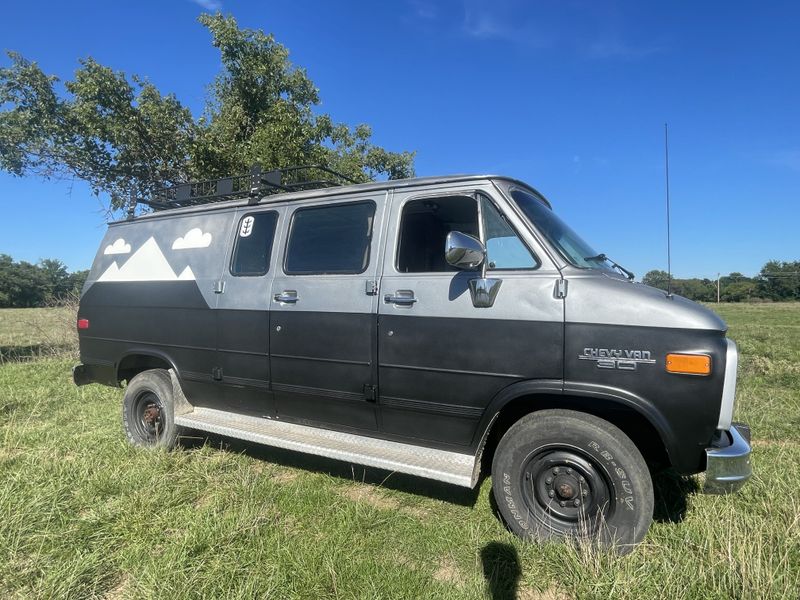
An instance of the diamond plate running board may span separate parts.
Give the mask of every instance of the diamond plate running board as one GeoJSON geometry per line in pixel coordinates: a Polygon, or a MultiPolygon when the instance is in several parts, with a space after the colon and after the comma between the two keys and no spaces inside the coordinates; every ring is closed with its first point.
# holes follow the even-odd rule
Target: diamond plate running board
{"type": "Polygon", "coordinates": [[[261,418],[241,415],[213,409],[197,407],[192,412],[175,416],[175,423],[180,426],[285,449],[326,457],[377,468],[419,476],[471,488],[477,483],[476,458],[472,455],[434,449],[352,434],[261,418]]]}

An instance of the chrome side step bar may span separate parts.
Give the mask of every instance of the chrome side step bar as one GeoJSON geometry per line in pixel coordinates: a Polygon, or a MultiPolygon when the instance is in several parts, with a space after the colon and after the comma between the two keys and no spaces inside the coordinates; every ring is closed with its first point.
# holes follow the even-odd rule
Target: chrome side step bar
{"type": "Polygon", "coordinates": [[[207,408],[196,407],[193,411],[175,416],[175,423],[180,426],[276,447],[422,477],[471,488],[477,483],[478,475],[476,456],[434,449],[274,420],[241,415],[207,408]]]}

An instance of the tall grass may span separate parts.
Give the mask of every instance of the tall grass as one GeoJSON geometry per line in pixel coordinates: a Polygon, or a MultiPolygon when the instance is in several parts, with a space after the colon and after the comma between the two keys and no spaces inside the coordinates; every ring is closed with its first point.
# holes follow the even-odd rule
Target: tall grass
{"type": "Polygon", "coordinates": [[[11,361],[30,360],[51,356],[68,356],[76,359],[78,355],[77,318],[79,299],[78,294],[71,294],[56,301],[51,301],[45,308],[19,309],[0,309],[0,363],[11,361]]]}

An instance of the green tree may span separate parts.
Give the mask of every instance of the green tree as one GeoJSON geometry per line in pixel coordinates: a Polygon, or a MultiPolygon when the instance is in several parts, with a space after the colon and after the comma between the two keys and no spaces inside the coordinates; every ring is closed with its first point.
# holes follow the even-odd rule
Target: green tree
{"type": "Polygon", "coordinates": [[[2,255],[0,267],[0,287],[6,297],[6,305],[10,307],[34,307],[43,305],[48,297],[49,287],[46,276],[38,266],[24,261],[18,262],[11,261],[9,257],[2,255]]]}
{"type": "Polygon", "coordinates": [[[668,285],[669,275],[666,271],[660,270],[651,270],[644,275],[642,279],[643,284],[665,290],[666,290],[668,285]]]}
{"type": "Polygon", "coordinates": [[[88,275],[88,271],[68,272],[66,267],[61,261],[53,259],[45,259],[34,265],[25,261],[16,262],[8,255],[0,254],[0,308],[36,307],[45,305],[49,302],[63,300],[71,293],[80,291],[88,275]]]}
{"type": "Polygon", "coordinates": [[[66,296],[72,289],[72,284],[70,280],[70,275],[65,264],[59,260],[55,259],[44,259],[37,263],[47,287],[46,294],[48,300],[57,300],[66,296]]]}
{"type": "Polygon", "coordinates": [[[80,294],[84,285],[89,274],[89,270],[82,270],[71,273],[69,277],[69,288],[68,292],[72,294],[80,294]]]}
{"type": "Polygon", "coordinates": [[[756,296],[758,291],[757,284],[749,278],[744,278],[740,279],[735,279],[723,287],[721,287],[721,300],[727,302],[740,302],[750,300],[756,296]]]}
{"type": "Polygon", "coordinates": [[[289,62],[288,49],[260,30],[240,29],[232,17],[201,15],[200,22],[210,31],[213,45],[220,50],[222,69],[210,89],[210,96],[204,114],[196,120],[173,94],[164,95],[147,80],[115,71],[89,58],[81,60],[73,79],[64,83],[66,96],[58,93],[58,78],[46,75],[35,63],[9,51],[10,65],[0,70],[0,168],[18,176],[77,177],[88,182],[95,193],[109,193],[112,208],[121,208],[131,193],[146,197],[154,188],[183,181],[244,173],[253,162],[272,169],[297,164],[320,164],[340,170],[360,182],[380,177],[399,178],[413,176],[413,153],[393,153],[371,143],[371,129],[365,125],[350,126],[336,122],[328,115],[314,111],[320,102],[319,93],[305,71],[289,62]]]}
{"type": "Polygon", "coordinates": [[[758,276],[758,290],[762,297],[774,300],[800,300],[800,261],[785,261],[771,260],[763,266],[758,276]]]}
{"type": "Polygon", "coordinates": [[[689,279],[680,279],[674,280],[673,292],[695,301],[701,301],[708,302],[716,299],[716,287],[710,280],[706,279],[691,278],[689,279]]]}
{"type": "Polygon", "coordinates": [[[11,306],[11,284],[13,277],[13,260],[11,256],[4,254],[0,254],[0,308],[6,308],[11,306]]]}
{"type": "Polygon", "coordinates": [[[154,86],[135,77],[130,83],[124,74],[103,66],[90,58],[82,60],[73,80],[63,84],[69,97],[61,98],[55,89],[59,79],[44,74],[39,66],[10,51],[11,66],[0,70],[0,105],[6,109],[0,112],[0,168],[18,176],[37,175],[46,178],[76,177],[87,181],[95,193],[107,192],[112,198],[112,207],[119,208],[131,192],[144,196],[154,187],[179,181],[188,174],[186,166],[196,127],[189,112],[172,96],[162,96],[154,86]]]}

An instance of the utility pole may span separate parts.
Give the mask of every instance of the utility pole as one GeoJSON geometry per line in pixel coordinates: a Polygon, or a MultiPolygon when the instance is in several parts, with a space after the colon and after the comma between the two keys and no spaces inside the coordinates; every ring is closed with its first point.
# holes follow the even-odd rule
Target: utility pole
{"type": "Polygon", "coordinates": [[[720,274],[718,271],[717,284],[717,304],[721,303],[720,302],[720,274]]]}

